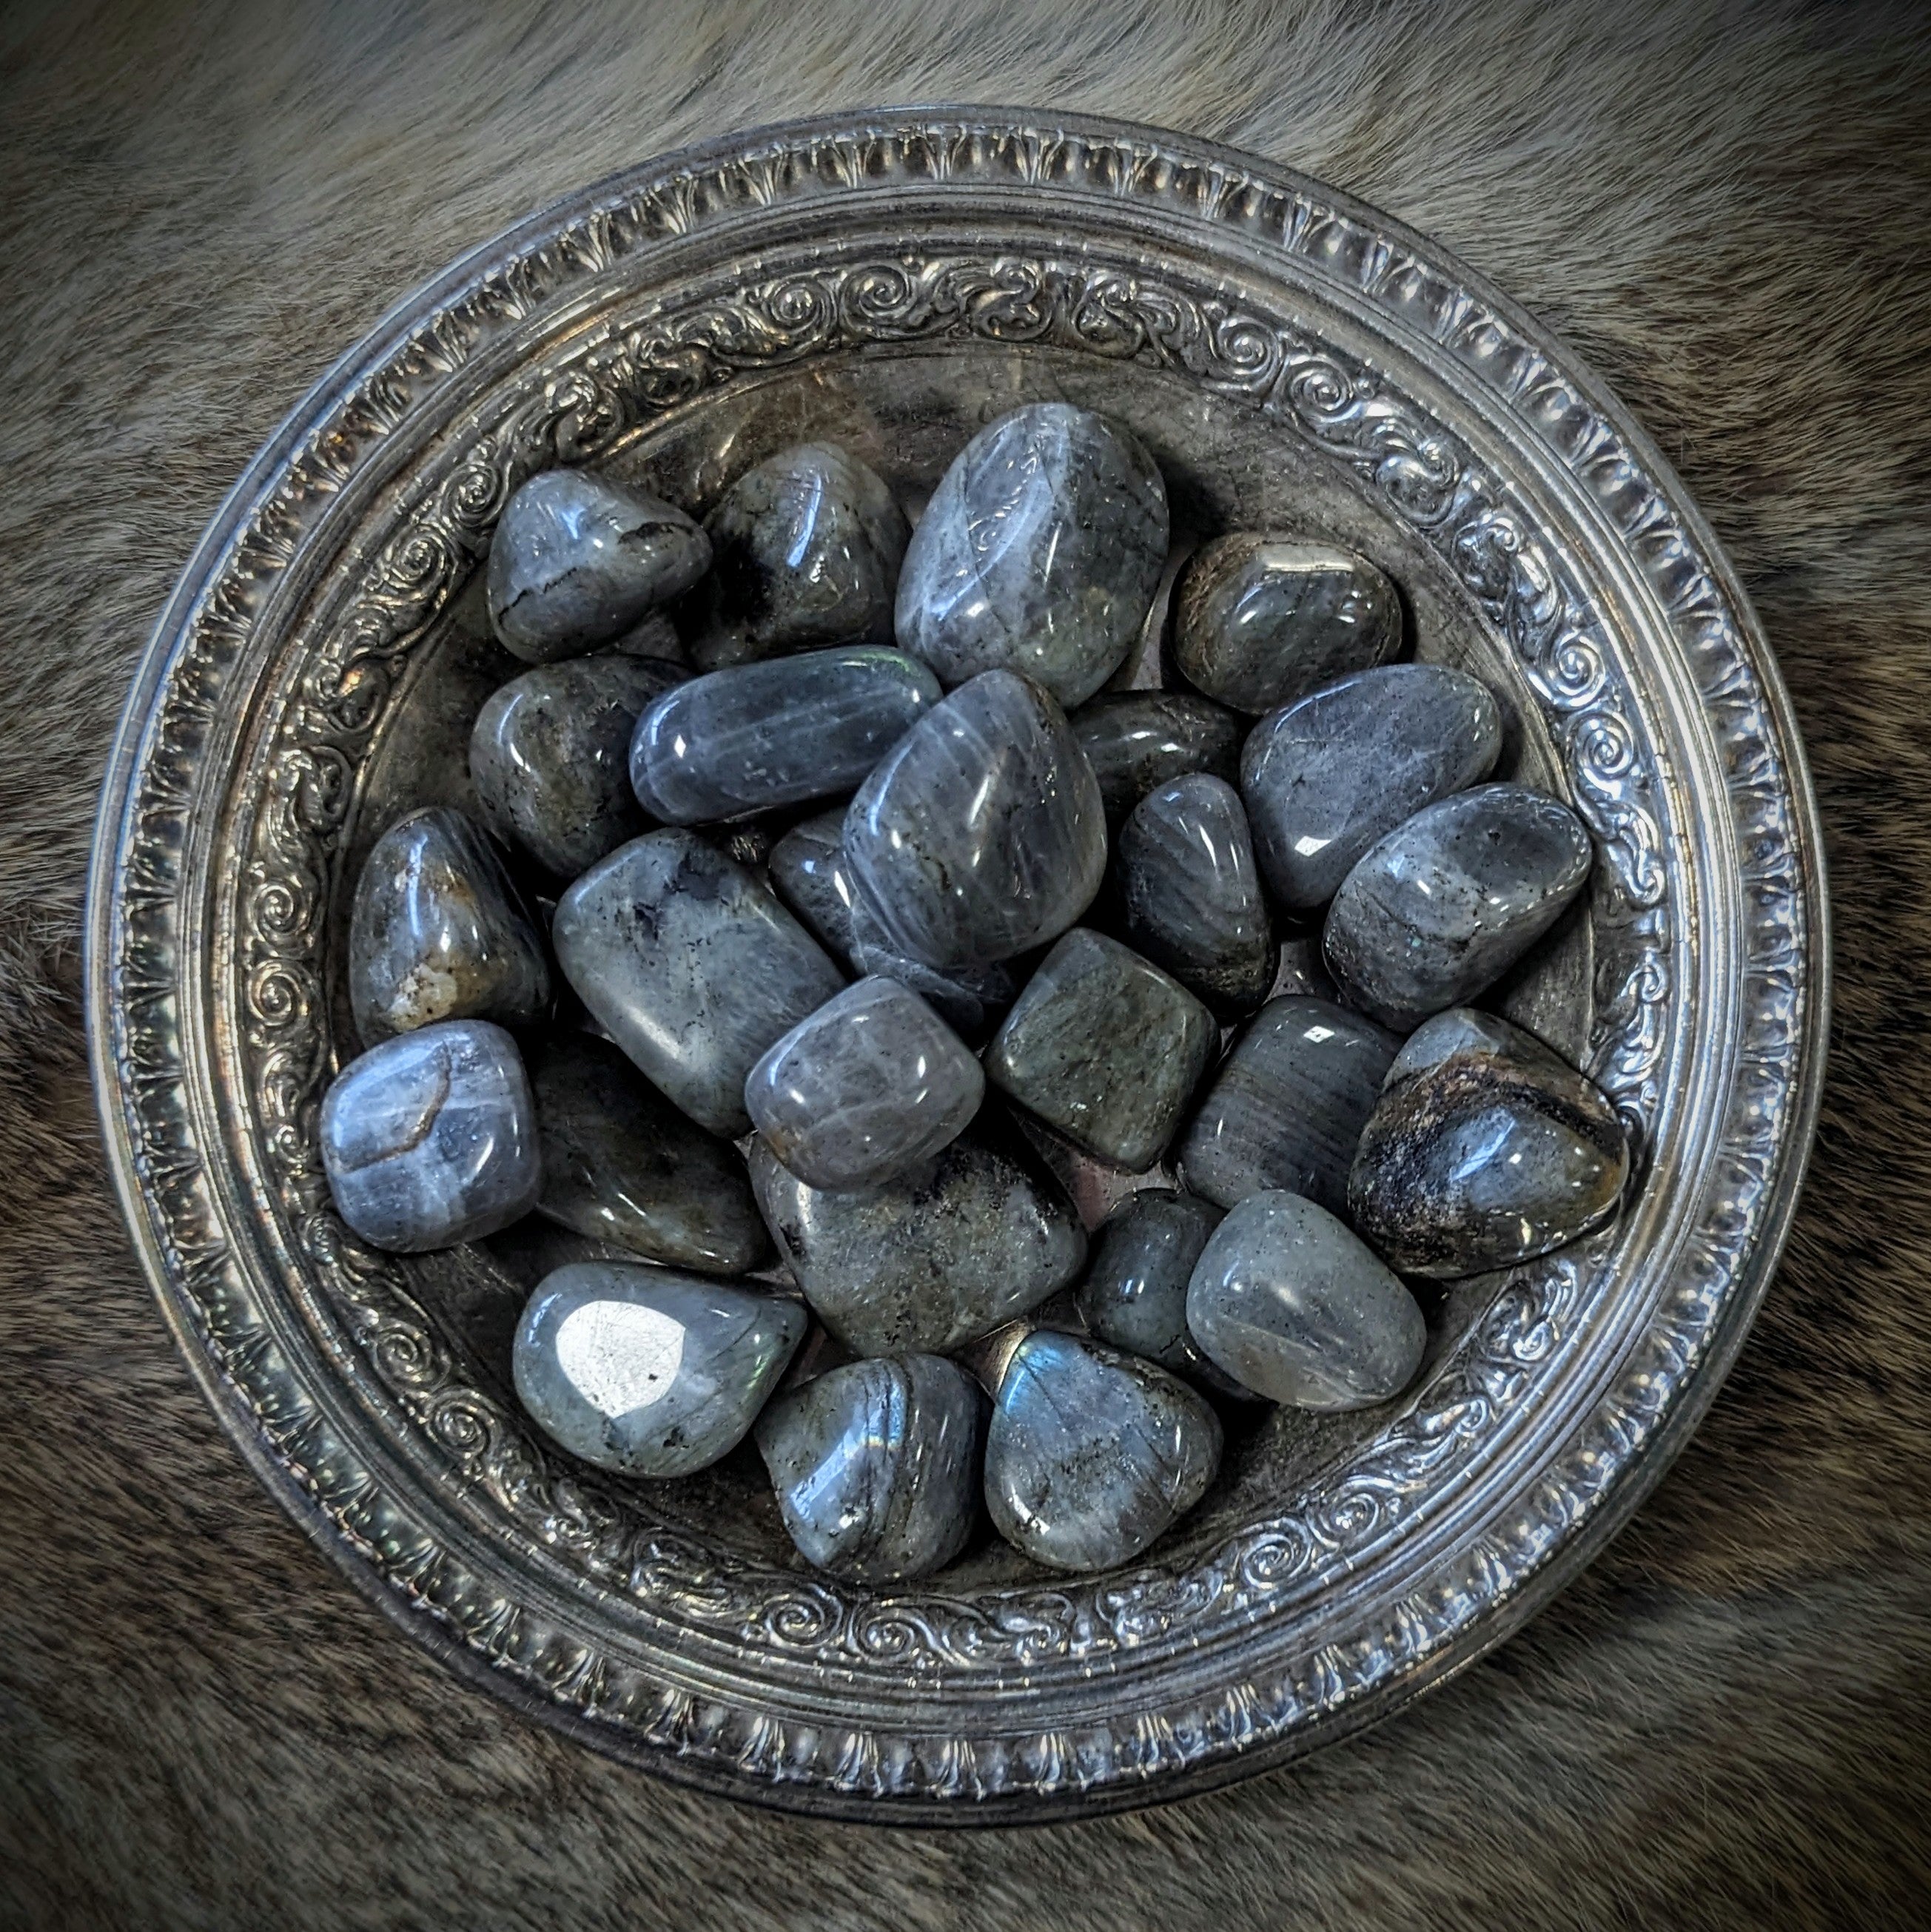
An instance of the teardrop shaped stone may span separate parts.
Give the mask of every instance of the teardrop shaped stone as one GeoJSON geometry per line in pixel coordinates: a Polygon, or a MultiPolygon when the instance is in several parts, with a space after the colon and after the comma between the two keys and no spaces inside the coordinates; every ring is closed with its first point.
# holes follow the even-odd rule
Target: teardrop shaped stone
{"type": "Polygon", "coordinates": [[[1323,933],[1323,956],[1346,1000],[1393,1029],[1406,1033],[1431,1015],[1464,1002],[1491,986],[1553,924],[1581,891],[1592,862],[1590,838],[1578,817],[1558,800],[1519,784],[1491,784],[1459,794],[1424,810],[1382,839],[1352,868],[1331,904],[1323,933]]]}
{"type": "Polygon", "coordinates": [[[1396,1268],[1410,1274],[1448,1279],[1508,1267],[1561,1246],[1604,1225],[1614,1213],[1629,1171],[1626,1138],[1618,1115],[1600,1090],[1522,1029],[1494,1016],[1461,1008],[1439,1015],[1414,1032],[1394,1063],[1356,1152],[1348,1199],[1356,1225],[1396,1268]]]}
{"type": "Polygon", "coordinates": [[[528,1414],[563,1448],[586,1462],[623,1474],[662,1478],[686,1475],[714,1463],[744,1437],[778,1383],[807,1328],[806,1312],[797,1302],[710,1280],[629,1263],[603,1262],[569,1264],[545,1276],[533,1294],[519,1323],[512,1353],[515,1391],[528,1414]]]}
{"type": "Polygon", "coordinates": [[[581,653],[629,630],[648,610],[677,598],[697,583],[710,565],[710,544],[703,530],[685,512],[649,494],[582,470],[555,470],[532,476],[508,500],[494,535],[486,573],[490,620],[500,641],[515,655],[534,664],[581,653]]]}
{"type": "Polygon", "coordinates": [[[973,437],[945,472],[909,543],[897,593],[896,634],[900,645],[930,664],[948,688],[995,669],[1021,672],[1035,679],[1065,706],[1077,705],[1098,690],[1129,653],[1158,586],[1168,545],[1169,511],[1161,473],[1143,444],[1125,428],[1068,404],[1029,404],[999,418],[973,437]]]}
{"type": "Polygon", "coordinates": [[[1223,1441],[1220,1423],[1206,1400],[1183,1382],[1154,1364],[1070,1335],[1041,1330],[1026,1337],[1012,1354],[1000,1382],[987,1434],[984,1487],[988,1509],[999,1532],[1026,1555],[1056,1568],[1098,1570],[1131,1561],[1201,1499],[1218,1467],[1223,1441]]]}
{"type": "Polygon", "coordinates": [[[1383,663],[1398,652],[1404,634],[1400,598],[1389,578],[1366,560],[1334,544],[1244,532],[1222,536],[1203,545],[1186,564],[1176,586],[1175,662],[1188,681],[1207,695],[1248,713],[1263,713],[1293,701],[1340,676],[1383,663]]]}
{"type": "Polygon", "coordinates": [[[842,806],[802,821],[777,840],[769,855],[767,869],[777,893],[829,954],[848,969],[852,965],[854,891],[845,862],[842,842],[845,811],[842,806]]]}
{"type": "Polygon", "coordinates": [[[1487,777],[1501,750],[1501,710],[1488,690],[1467,674],[1441,664],[1386,664],[1338,680],[1263,719],[1248,738],[1242,757],[1241,784],[1260,867],[1270,887],[1286,905],[1306,909],[1326,902],[1368,848],[1419,811],[1487,777]]]}
{"type": "Polygon", "coordinates": [[[845,982],[831,961],[752,872],[683,829],[665,828],[623,845],[577,880],[560,900],[551,932],[560,966],[585,1006],[659,1089],[698,1124],[728,1137],[749,1131],[743,1086],[752,1065],[777,1039],[840,989],[845,982]]]}
{"type": "Polygon", "coordinates": [[[1232,782],[1236,778],[1247,720],[1208,698],[1185,692],[1137,691],[1100,694],[1070,715],[1069,722],[1098,782],[1108,824],[1117,824],[1154,788],[1191,772],[1204,771],[1232,782]]]}
{"type": "Polygon", "coordinates": [[[950,1562],[964,1548],[978,1514],[986,1403],[977,1384],[956,1364],[926,1353],[858,1362],[831,1370],[770,1406],[756,1426],[756,1442],[773,1480],[785,1524],[798,1550],[818,1568],[863,1582],[887,1582],[923,1576],[950,1562]]]}
{"type": "Polygon", "coordinates": [[[533,1022],[545,1012],[551,998],[550,973],[542,941],[522,898],[487,836],[452,808],[431,807],[413,813],[388,829],[372,847],[359,876],[352,911],[349,945],[349,990],[357,1032],[368,1045],[440,1021],[485,1017],[513,1024],[533,1022]]]}
{"type": "Polygon", "coordinates": [[[1036,683],[1007,671],[990,671],[955,690],[902,737],[865,781],[848,809],[842,838],[853,888],[893,947],[941,970],[997,963],[1046,942],[1069,927],[1095,898],[1104,875],[1107,836],[1098,784],[1056,701],[1036,683]]]}
{"type": "Polygon", "coordinates": [[[1140,802],[1120,830],[1114,862],[1125,939],[1224,1017],[1250,1012],[1266,998],[1275,977],[1276,952],[1246,817],[1239,794],[1223,779],[1206,774],[1191,774],[1159,786],[1140,802]]]}
{"type": "Polygon", "coordinates": [[[1224,1372],[1257,1393],[1281,1403],[1322,1411],[1356,1409],[1392,1399],[1414,1378],[1426,1346],[1426,1325],[1419,1306],[1401,1281],[1344,1223],[1315,1204],[1291,1192],[1269,1191],[1251,1196],[1230,1211],[1208,1242],[1193,1273],[1187,1296],[1187,1323],[1198,1345],[1224,1372]]]}

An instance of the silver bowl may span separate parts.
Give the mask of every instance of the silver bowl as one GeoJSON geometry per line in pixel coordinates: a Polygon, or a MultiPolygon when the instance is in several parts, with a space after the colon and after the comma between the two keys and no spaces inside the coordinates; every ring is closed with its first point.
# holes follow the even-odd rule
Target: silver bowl
{"type": "Polygon", "coordinates": [[[1814,806],[1783,689],[1734,573],[1653,446],[1587,369],[1438,247],[1313,181],[1184,136],[1004,110],[932,109],[818,121],[731,139],[641,167],[533,217],[404,302],[304,400],[234,488],[182,577],[135,680],[107,784],[92,869],[88,968],[94,1069],[116,1183],[163,1310],[214,1408],[266,1486],[396,1622],[476,1682],[605,1751],[692,1784],[820,1814],[950,1823],[1065,1817],[1176,1796],[1275,1764],[1382,1716],[1503,1640],[1599,1549],[1682,1444],[1733,1360],[1784,1240],[1814,1121],[1827,1029],[1825,898],[1814,806]],[[1209,1502],[1130,1568],[1068,1581],[988,1542],[935,1580],[884,1592],[839,1585],[801,1565],[747,1452],[683,1484],[622,1484],[569,1462],[534,1433],[508,1392],[509,1324],[551,1248],[540,1234],[408,1262],[362,1247],[331,1212],[316,1148],[319,1096],[353,1042],[341,985],[346,902],[362,854],[405,805],[464,798],[467,722],[508,664],[476,618],[477,568],[508,491],[539,468],[593,460],[702,510],[751,461],[807,434],[845,442],[915,498],[981,422],[1038,396],[1065,396],[1128,421],[1160,458],[1182,537],[1278,524],[1344,540],[1380,560],[1404,586],[1422,655],[1465,662],[1512,696],[1521,724],[1508,764],[1569,797],[1599,842],[1591,897],[1506,1000],[1604,1084],[1640,1148],[1639,1174],[1617,1224],[1587,1244],[1442,1297],[1423,1378],[1403,1402],[1352,1420],[1272,1414],[1238,1440],[1209,1502]]]}

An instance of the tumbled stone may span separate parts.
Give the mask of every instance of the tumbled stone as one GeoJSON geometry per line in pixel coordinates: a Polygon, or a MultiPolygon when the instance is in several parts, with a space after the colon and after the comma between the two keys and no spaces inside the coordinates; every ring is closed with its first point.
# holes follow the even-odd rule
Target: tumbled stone
{"type": "Polygon", "coordinates": [[[1176,585],[1174,660],[1188,681],[1207,695],[1246,712],[1262,713],[1288,704],[1340,676],[1385,662],[1400,649],[1404,628],[1399,596],[1386,575],[1365,560],[1335,545],[1253,533],[1235,533],[1210,541],[1190,559],[1176,585]]]}
{"type": "Polygon", "coordinates": [[[492,627],[506,649],[532,663],[578,654],[620,635],[650,610],[680,596],[698,582],[710,564],[710,544],[701,529],[682,511],[644,492],[582,470],[554,470],[531,476],[510,496],[494,532],[487,569],[487,595],[492,627]]]}
{"type": "Polygon", "coordinates": [[[1130,814],[1119,834],[1114,863],[1125,936],[1132,946],[1225,1017],[1250,1012],[1266,998],[1276,976],[1276,952],[1245,811],[1233,787],[1211,774],[1191,774],[1163,784],[1149,794],[1130,814]]]}
{"type": "Polygon", "coordinates": [[[628,777],[629,746],[638,718],[653,700],[687,676],[681,667],[644,657],[607,653],[539,665],[506,684],[491,697],[478,716],[470,741],[468,768],[479,801],[495,832],[560,878],[573,878],[623,842],[649,830],[652,822],[638,805],[628,777]]]}
{"type": "Polygon", "coordinates": [[[725,1275],[742,1274],[762,1260],[769,1245],[742,1158],[734,1147],[696,1125],[655,1090],[615,1046],[587,1034],[558,1031],[530,1052],[527,1064],[536,1102],[545,1180],[537,1211],[566,1228],[666,1264],[725,1275]]]}
{"type": "Polygon", "coordinates": [[[836,1190],[869,1188],[933,1157],[969,1125],[984,1097],[985,1078],[972,1054],[924,1001],[893,980],[869,976],[843,990],[785,1035],[761,1058],[746,1080],[744,1102],[756,1129],[784,1166],[814,1187],[836,1190]]]}
{"type": "Polygon", "coordinates": [[[1426,1325],[1419,1304],[1397,1276],[1341,1222],[1316,1204],[1292,1192],[1271,1190],[1251,1196],[1233,1208],[1209,1239],[1192,1274],[1186,1301],[1187,1323],[1198,1346],[1228,1376],[1276,1402],[1321,1411],[1350,1410],[1392,1400],[1414,1378],[1426,1345],[1426,1325]]]}
{"type": "Polygon", "coordinates": [[[977,1384],[956,1364],[926,1353],[863,1361],[833,1369],[772,1404],[758,1422],[755,1438],[772,1479],[785,1526],[801,1553],[819,1569],[864,1582],[887,1582],[923,1576],[950,1562],[964,1547],[978,1516],[986,1403],[977,1384]]]}
{"type": "Polygon", "coordinates": [[[948,688],[995,669],[1026,673],[1070,706],[1097,692],[1131,650],[1159,584],[1168,545],[1169,511],[1161,473],[1140,440],[1123,427],[1068,404],[1050,402],[1023,405],[989,424],[969,442],[943,476],[907,549],[896,600],[896,635],[900,645],[930,664],[948,688]]]}
{"type": "Polygon", "coordinates": [[[794,1300],[636,1264],[597,1261],[558,1268],[537,1285],[519,1323],[512,1353],[515,1388],[524,1409],[553,1441],[584,1461],[626,1475],[662,1478],[686,1475],[716,1462],[744,1437],[774,1390],[805,1334],[808,1318],[794,1300]]]}
{"type": "Polygon", "coordinates": [[[536,1206],[542,1179],[536,1115],[528,1081],[514,1039],[491,1022],[467,1019],[427,1026],[380,1044],[350,1062],[326,1090],[319,1133],[324,1169],[338,1211],[355,1232],[377,1247],[401,1253],[425,1252],[478,1238],[510,1225],[536,1206]]]}
{"type": "Polygon", "coordinates": [[[1086,1256],[1086,1235],[1069,1201],[1015,1136],[975,1129],[950,1143],[932,1163],[872,1190],[851,1192],[813,1189],[784,1168],[762,1141],[754,1142],[749,1157],[752,1185],[766,1221],[812,1307],[836,1339],[855,1354],[869,1356],[913,1351],[947,1353],[1026,1312],[1077,1277],[1086,1256]]]}
{"type": "Polygon", "coordinates": [[[714,556],[705,613],[692,648],[692,661],[705,670],[752,662],[791,650],[842,644],[892,644],[894,598],[910,530],[887,484],[869,467],[833,445],[809,442],[781,451],[740,476],[704,521],[714,556]]]}
{"type": "Polygon", "coordinates": [[[844,859],[842,840],[845,808],[841,807],[806,820],[788,831],[773,847],[767,862],[770,878],[779,895],[825,950],[848,969],[852,964],[854,891],[844,859]]]}
{"type": "Polygon", "coordinates": [[[1100,695],[1071,714],[1068,720],[1098,782],[1108,824],[1117,824],[1153,789],[1191,772],[1204,771],[1231,782],[1236,779],[1248,721],[1208,698],[1181,692],[1136,691],[1100,695]]]}
{"type": "Polygon", "coordinates": [[[1602,1226],[1614,1213],[1629,1171],[1626,1133],[1613,1107],[1599,1089],[1524,1030],[1493,1016],[1463,1008],[1441,1014],[1416,1030],[1395,1061],[1356,1152],[1348,1201],[1357,1226],[1398,1269],[1446,1279],[1506,1268],[1554,1250],[1602,1226]]]}
{"type": "Polygon", "coordinates": [[[1041,1330],[1026,1337],[1014,1352],[1001,1379],[987,1434],[984,1478],[987,1505],[998,1531],[1026,1556],[1057,1568],[1078,1570],[1104,1569],[1137,1557],[1202,1498],[1218,1467],[1223,1440],[1219,1421],[1206,1402],[1185,1382],[1156,1364],[1070,1335],[1041,1330]]]}
{"type": "Polygon", "coordinates": [[[893,948],[942,970],[994,964],[1046,942],[1072,924],[1095,896],[1104,872],[1107,836],[1098,784],[1057,703],[1038,685],[1008,671],[991,671],[962,686],[920,719],[867,777],[848,809],[842,838],[852,887],[893,948]]]}
{"type": "Polygon", "coordinates": [[[1374,1024],[1321,998],[1290,995],[1269,1001],[1239,1037],[1178,1144],[1176,1162],[1188,1187],[1226,1208],[1263,1190],[1281,1190],[1302,1195],[1336,1213],[1344,1209],[1350,1168],[1356,1146],[1401,1042],[1374,1024]]]}
{"type": "Polygon", "coordinates": [[[638,799],[656,818],[671,824],[701,824],[850,791],[941,694],[928,668],[894,650],[863,646],[814,652],[713,672],[675,686],[653,703],[639,720],[630,750],[629,776],[638,799]]]}
{"type": "Polygon", "coordinates": [[[892,945],[862,900],[854,902],[851,923],[851,958],[859,972],[892,979],[920,995],[961,1038],[975,1046],[983,1044],[1017,998],[1021,985],[1014,965],[1005,962],[951,968],[943,971],[912,958],[892,945]]]}
{"type": "Polygon", "coordinates": [[[605,648],[609,652],[627,654],[686,668],[688,653],[674,622],[666,611],[648,610],[633,626],[611,640],[605,648]]]}
{"type": "Polygon", "coordinates": [[[1502,746],[1502,714],[1493,695],[1473,677],[1448,666],[1417,664],[1386,665],[1337,680],[1264,719],[1249,735],[1242,756],[1241,782],[1260,872],[1286,905],[1307,909],[1326,902],[1370,848],[1422,808],[1481,781],[1492,770],[1502,746]]]}
{"type": "Polygon", "coordinates": [[[752,1066],[773,1042],[842,987],[838,968],[752,872],[685,830],[667,827],[621,846],[575,883],[560,900],[551,932],[559,964],[577,994],[617,1044],[678,1107],[713,1132],[734,1136],[749,1130],[743,1084],[752,1066]]]}
{"type": "Polygon", "coordinates": [[[539,1018],[550,1004],[551,980],[542,942],[522,898],[488,837],[457,810],[436,806],[416,812],[388,829],[372,848],[359,874],[351,916],[348,958],[348,988],[356,1029],[366,1045],[435,1022],[464,1018],[488,1018],[514,1024],[539,1018]]]}
{"type": "Polygon", "coordinates": [[[1464,1002],[1492,984],[1551,926],[1580,892],[1592,862],[1590,836],[1576,814],[1558,800],[1520,785],[1494,783],[1459,794],[1425,809],[1380,841],[1350,871],[1330,907],[1323,932],[1323,956],[1345,999],[1391,1028],[1405,1033],[1430,1015],[1464,1002]]]}

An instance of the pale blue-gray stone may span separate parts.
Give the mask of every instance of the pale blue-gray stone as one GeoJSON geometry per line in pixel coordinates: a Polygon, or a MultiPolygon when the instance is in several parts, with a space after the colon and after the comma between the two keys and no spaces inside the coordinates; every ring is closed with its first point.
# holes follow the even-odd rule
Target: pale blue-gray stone
{"type": "Polygon", "coordinates": [[[1191,772],[1206,771],[1231,782],[1236,779],[1247,720],[1208,698],[1185,692],[1132,691],[1097,696],[1068,716],[1070,722],[1098,782],[1108,822],[1116,824],[1155,788],[1191,772]]]}

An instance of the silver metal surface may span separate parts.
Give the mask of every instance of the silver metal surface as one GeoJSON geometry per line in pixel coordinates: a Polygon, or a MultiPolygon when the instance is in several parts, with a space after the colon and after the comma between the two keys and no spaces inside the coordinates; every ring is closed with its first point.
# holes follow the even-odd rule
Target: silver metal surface
{"type": "MultiPolygon", "coordinates": [[[[1731,570],[1654,448],[1594,379],[1522,314],[1428,242],[1311,181],[1180,135],[997,110],[935,109],[824,121],[739,137],[653,164],[532,218],[404,303],[303,401],[223,506],[163,616],[132,692],[103,802],[89,921],[92,1044],[112,1167],[161,1304],[215,1410],[265,1484],[398,1622],[474,1680],[607,1751],[698,1785],[820,1814],[950,1823],[1056,1817],[1149,1802],[1271,1766],[1388,1712],[1515,1628],[1611,1534],[1687,1436],[1735,1354],[1786,1231],[1813,1122],[1825,1040],[1827,951],[1820,844],[1799,745],[1771,659],[1731,570]],[[518,668],[482,637],[473,583],[507,492],[536,469],[592,460],[702,514],[750,464],[805,435],[842,443],[917,503],[972,430],[1018,401],[1056,397],[1107,410],[1136,429],[1162,464],[1182,547],[1230,528],[1285,527],[1368,554],[1402,585],[1421,656],[1471,667],[1508,694],[1522,722],[1502,770],[1558,788],[1589,821],[1599,854],[1590,897],[1506,1002],[1606,1087],[1640,1145],[1639,1179],[1617,1223],[1577,1250],[1453,1290],[1432,1312],[1429,1360],[1409,1399],[1365,1418],[1272,1416],[1230,1438],[1224,1474],[1198,1512],[1123,1571],[1050,1577],[993,1543],[920,1584],[868,1590],[803,1568],[749,1450],[682,1484],[624,1485],[572,1466],[521,1418],[507,1383],[509,1328],[551,1234],[404,1262],[362,1247],[329,1210],[316,1144],[320,1095],[349,1046],[343,968],[347,901],[361,854],[403,808],[465,799],[463,747],[482,697],[518,668]]],[[[1089,1219],[1107,1204],[1092,1172],[1077,1177],[1089,1219]]]]}

